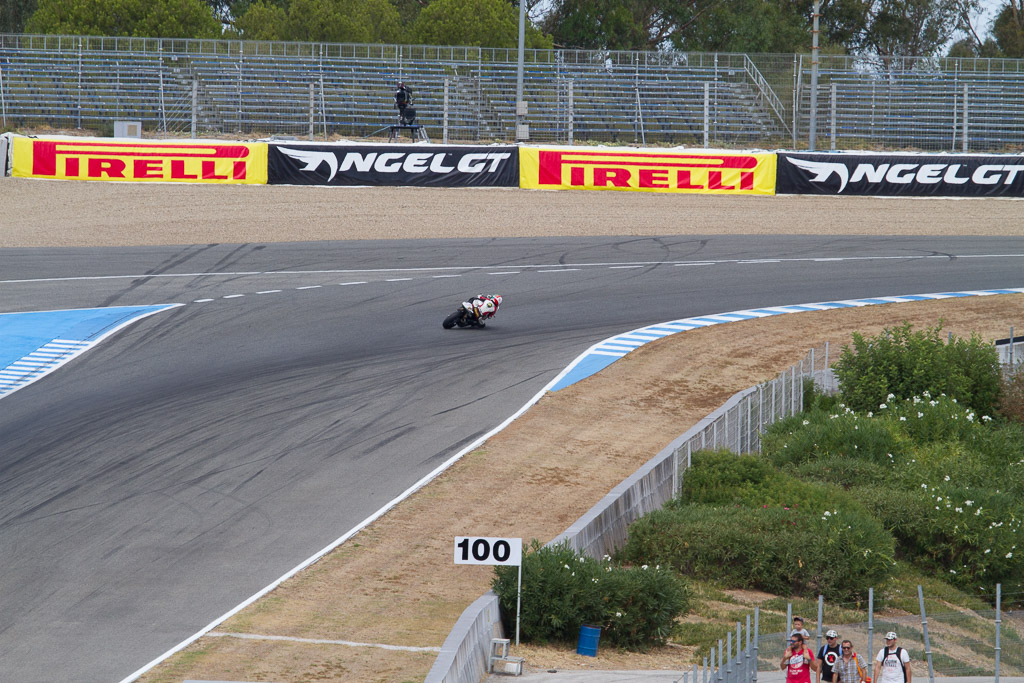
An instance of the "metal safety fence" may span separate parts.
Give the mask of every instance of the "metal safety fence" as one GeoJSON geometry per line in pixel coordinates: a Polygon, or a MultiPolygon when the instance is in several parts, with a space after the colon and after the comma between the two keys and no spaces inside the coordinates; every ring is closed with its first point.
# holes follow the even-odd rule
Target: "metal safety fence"
{"type": "MultiPolygon", "coordinates": [[[[459,143],[516,140],[517,51],[494,48],[24,35],[0,35],[0,125],[8,129],[84,129],[109,135],[115,120],[138,120],[148,136],[285,136],[327,139],[372,137],[397,120],[392,97],[398,80],[412,85],[418,118],[434,139],[459,143]]],[[[559,50],[526,50],[523,83],[529,140],[536,142],[783,148],[806,148],[813,106],[821,147],[981,151],[1006,151],[1024,148],[1024,60],[956,59],[893,59],[881,63],[847,57],[821,57],[817,89],[811,91],[811,65],[807,55],[559,50]]]]}

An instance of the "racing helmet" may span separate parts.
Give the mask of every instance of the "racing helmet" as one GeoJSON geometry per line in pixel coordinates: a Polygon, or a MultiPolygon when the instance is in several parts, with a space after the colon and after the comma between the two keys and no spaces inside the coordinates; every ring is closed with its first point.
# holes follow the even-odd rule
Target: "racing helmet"
{"type": "Polygon", "coordinates": [[[502,303],[502,296],[500,295],[495,295],[492,297],[497,307],[502,303]]]}

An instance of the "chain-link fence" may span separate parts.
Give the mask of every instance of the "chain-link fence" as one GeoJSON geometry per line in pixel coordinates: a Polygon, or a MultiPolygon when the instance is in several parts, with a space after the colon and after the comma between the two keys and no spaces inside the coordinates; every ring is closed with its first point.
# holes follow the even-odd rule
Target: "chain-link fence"
{"type": "MultiPolygon", "coordinates": [[[[401,80],[412,86],[418,118],[434,139],[455,142],[512,141],[516,136],[517,51],[491,48],[60,36],[0,35],[0,125],[7,129],[68,128],[111,134],[114,120],[139,120],[147,136],[286,136],[325,139],[374,137],[395,120],[394,85],[401,80]]],[[[780,55],[562,50],[526,50],[523,83],[530,142],[785,148],[806,148],[812,102],[816,108],[818,147],[990,151],[1024,148],[1024,60],[934,59],[894,59],[883,62],[847,57],[821,57],[817,91],[811,92],[811,64],[806,55],[780,55]]]]}

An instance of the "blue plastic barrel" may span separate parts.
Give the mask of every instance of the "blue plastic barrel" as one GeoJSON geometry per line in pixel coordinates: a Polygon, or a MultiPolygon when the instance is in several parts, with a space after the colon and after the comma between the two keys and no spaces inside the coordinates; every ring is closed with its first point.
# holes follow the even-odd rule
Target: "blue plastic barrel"
{"type": "Polygon", "coordinates": [[[587,656],[596,657],[600,635],[600,627],[585,625],[581,625],[577,649],[577,654],[587,656]]]}

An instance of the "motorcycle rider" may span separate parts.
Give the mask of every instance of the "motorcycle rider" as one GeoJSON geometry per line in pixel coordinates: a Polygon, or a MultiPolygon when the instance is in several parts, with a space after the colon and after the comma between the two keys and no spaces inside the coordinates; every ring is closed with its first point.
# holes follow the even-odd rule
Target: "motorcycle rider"
{"type": "Polygon", "coordinates": [[[492,318],[496,313],[502,301],[502,295],[492,295],[478,294],[465,303],[465,307],[473,313],[479,327],[485,327],[485,320],[492,318]]]}

